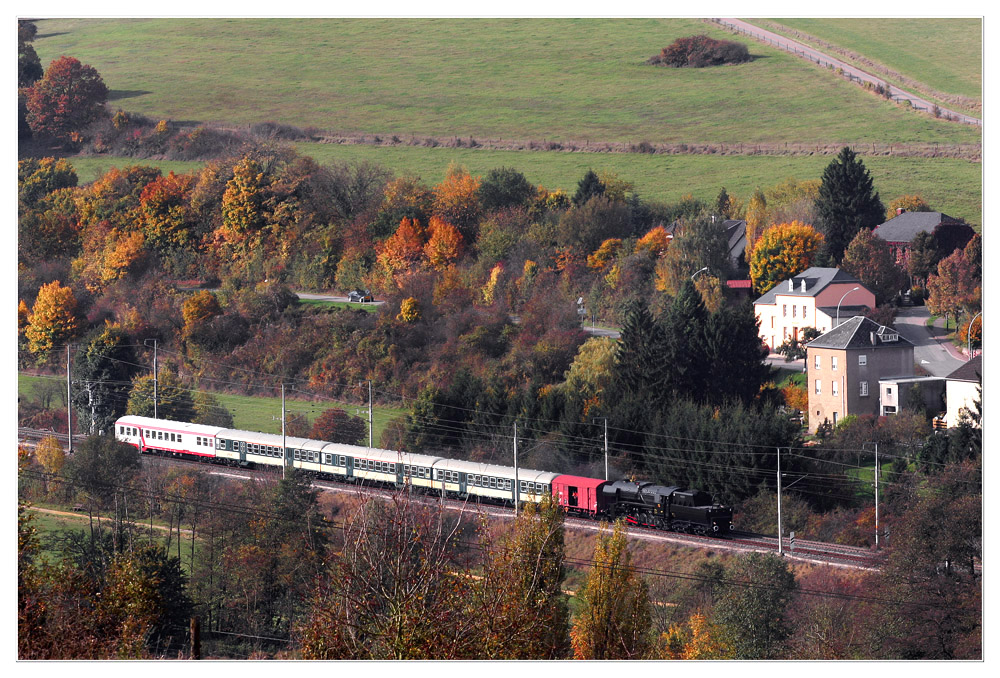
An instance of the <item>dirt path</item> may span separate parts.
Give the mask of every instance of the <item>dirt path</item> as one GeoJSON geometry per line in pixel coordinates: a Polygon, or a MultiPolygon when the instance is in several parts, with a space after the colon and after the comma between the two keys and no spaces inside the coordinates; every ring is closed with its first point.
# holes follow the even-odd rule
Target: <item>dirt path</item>
{"type": "MultiPolygon", "coordinates": [[[[836,69],[842,69],[844,75],[854,81],[887,87],[893,101],[908,101],[917,110],[932,112],[936,104],[912,93],[889,84],[882,79],[836,58],[828,55],[804,44],[737,19],[725,18],[713,20],[726,27],[770,45],[797,55],[821,65],[836,69]]],[[[941,116],[965,124],[982,126],[982,120],[954,111],[938,107],[941,116]]]]}

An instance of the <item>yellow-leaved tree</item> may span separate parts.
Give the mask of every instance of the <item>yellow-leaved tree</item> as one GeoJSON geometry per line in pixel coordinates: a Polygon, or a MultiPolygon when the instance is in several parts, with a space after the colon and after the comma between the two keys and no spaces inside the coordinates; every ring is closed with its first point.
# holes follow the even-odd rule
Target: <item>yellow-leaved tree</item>
{"type": "Polygon", "coordinates": [[[810,267],[824,240],[824,236],[817,232],[812,226],[796,221],[774,225],[766,230],[757,242],[750,259],[750,274],[754,289],[758,294],[763,294],[783,280],[790,278],[810,267]]]}
{"type": "Polygon", "coordinates": [[[34,354],[39,355],[47,353],[56,346],[76,337],[80,332],[82,324],[77,312],[77,301],[70,288],[62,286],[60,281],[56,280],[41,287],[31,312],[28,316],[28,324],[24,332],[28,342],[28,349],[34,354]]]}
{"type": "Polygon", "coordinates": [[[585,585],[578,595],[581,604],[571,632],[571,640],[575,658],[596,660],[637,659],[645,657],[651,648],[651,614],[647,586],[632,566],[627,548],[627,532],[623,521],[618,521],[610,535],[605,525],[598,536],[592,566],[585,585]]]}

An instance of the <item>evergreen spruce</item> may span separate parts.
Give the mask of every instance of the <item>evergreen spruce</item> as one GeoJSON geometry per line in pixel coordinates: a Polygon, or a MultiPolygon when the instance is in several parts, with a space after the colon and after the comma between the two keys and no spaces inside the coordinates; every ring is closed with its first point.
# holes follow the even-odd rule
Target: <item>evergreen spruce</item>
{"type": "Polygon", "coordinates": [[[578,183],[578,188],[574,196],[572,201],[575,206],[580,206],[586,203],[593,197],[603,195],[605,191],[605,185],[593,170],[589,170],[578,183]]]}
{"type": "Polygon", "coordinates": [[[708,314],[700,294],[689,278],[682,286],[667,315],[663,327],[665,346],[662,357],[668,376],[665,390],[676,396],[699,402],[706,401],[709,389],[708,355],[706,349],[706,331],[708,314]]]}
{"type": "Polygon", "coordinates": [[[824,172],[815,205],[820,229],[825,236],[824,258],[831,265],[840,261],[847,246],[861,228],[871,229],[883,222],[885,208],[873,186],[872,178],[862,162],[849,147],[844,147],[836,159],[828,165],[824,172]]]}

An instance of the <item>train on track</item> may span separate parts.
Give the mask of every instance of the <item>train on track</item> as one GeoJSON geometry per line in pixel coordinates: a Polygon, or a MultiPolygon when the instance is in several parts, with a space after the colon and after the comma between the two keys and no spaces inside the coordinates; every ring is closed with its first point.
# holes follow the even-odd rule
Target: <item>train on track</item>
{"type": "Polygon", "coordinates": [[[704,491],[632,481],[612,481],[513,467],[341,444],[296,437],[284,437],[277,435],[135,416],[124,416],[116,421],[115,438],[136,447],[139,453],[181,458],[245,468],[280,467],[285,464],[301,469],[320,479],[417,490],[457,498],[505,504],[541,502],[547,495],[570,515],[613,520],[621,518],[634,525],[695,534],[726,536],[732,529],[732,508],[718,504],[704,491]]]}

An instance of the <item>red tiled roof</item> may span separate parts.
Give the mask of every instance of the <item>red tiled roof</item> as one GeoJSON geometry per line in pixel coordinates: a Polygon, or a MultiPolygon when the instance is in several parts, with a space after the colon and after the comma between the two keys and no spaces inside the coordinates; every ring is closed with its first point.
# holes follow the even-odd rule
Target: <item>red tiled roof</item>
{"type": "Polygon", "coordinates": [[[747,289],[751,288],[751,280],[728,280],[726,285],[730,288],[737,289],[747,289]]]}

